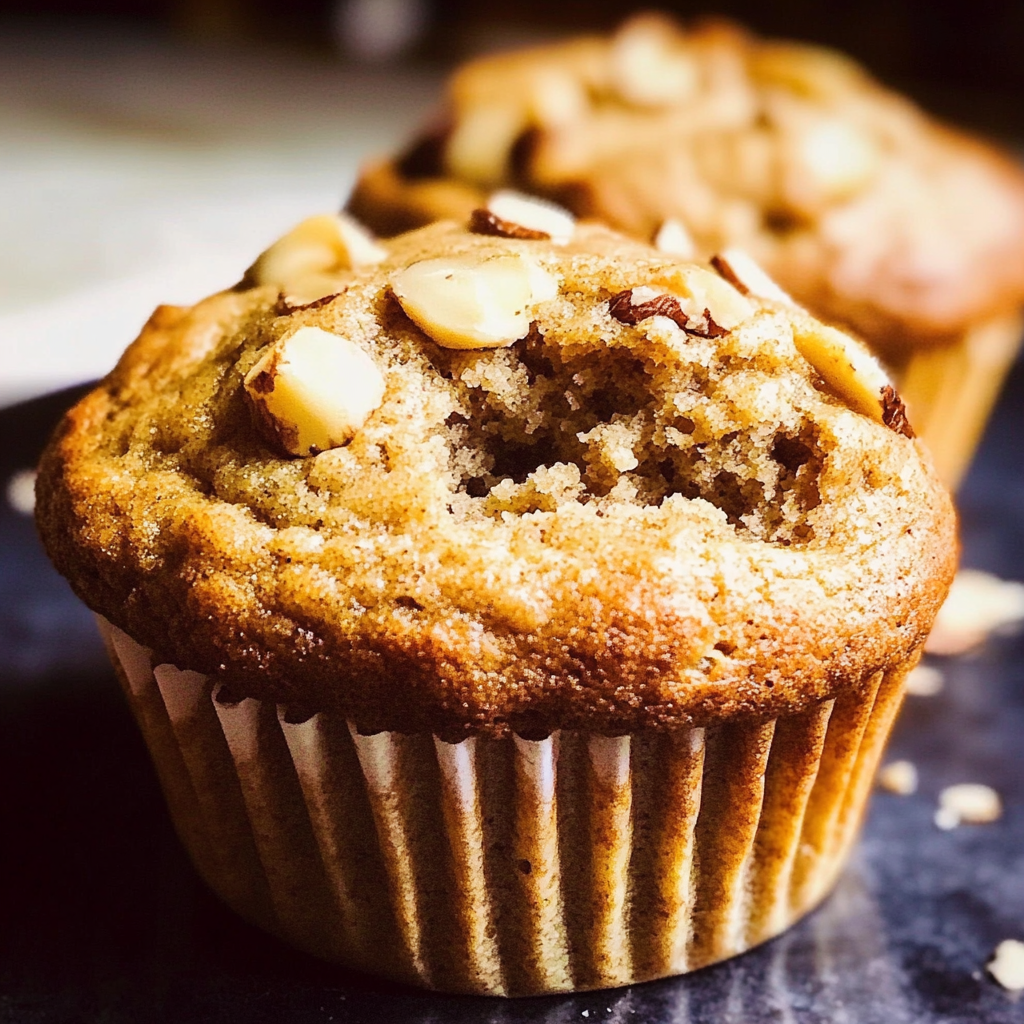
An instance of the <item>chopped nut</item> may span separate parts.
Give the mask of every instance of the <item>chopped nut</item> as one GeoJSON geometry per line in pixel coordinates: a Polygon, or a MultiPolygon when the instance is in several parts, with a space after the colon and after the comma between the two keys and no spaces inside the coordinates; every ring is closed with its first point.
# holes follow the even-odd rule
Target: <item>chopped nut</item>
{"type": "Polygon", "coordinates": [[[702,316],[704,310],[710,310],[715,322],[727,330],[732,330],[752,315],[755,309],[754,305],[729,283],[725,281],[717,274],[696,266],[688,266],[681,271],[689,301],[683,300],[683,308],[691,317],[702,316]]]}
{"type": "Polygon", "coordinates": [[[985,967],[999,985],[1011,992],[1018,992],[1024,990],[1024,942],[1014,939],[1005,939],[995,949],[993,958],[985,967]]]}
{"type": "Polygon", "coordinates": [[[1002,580],[991,574],[971,569],[961,569],[957,574],[949,594],[939,613],[933,630],[926,643],[928,653],[947,656],[962,654],[981,644],[992,634],[1017,631],[1024,622],[1024,583],[1002,580]]]}
{"type": "Polygon", "coordinates": [[[882,422],[892,430],[909,438],[916,436],[908,420],[904,402],[892,385],[886,385],[881,391],[882,422]]]}
{"type": "Polygon", "coordinates": [[[879,154],[876,146],[864,133],[842,120],[829,118],[821,121],[805,132],[800,140],[797,152],[800,163],[809,172],[814,183],[829,199],[836,200],[847,198],[866,184],[874,174],[879,162],[879,154]]]}
{"type": "Polygon", "coordinates": [[[878,784],[881,788],[898,795],[911,795],[917,791],[918,785],[918,775],[916,767],[912,762],[905,760],[899,760],[890,763],[881,769],[878,776],[878,784]]]}
{"type": "Polygon", "coordinates": [[[913,436],[898,396],[877,360],[859,343],[841,331],[808,318],[794,322],[794,341],[799,352],[814,368],[832,390],[856,411],[868,416],[909,437],[913,436]]]}
{"type": "Polygon", "coordinates": [[[691,236],[682,223],[674,218],[669,218],[663,222],[655,236],[653,244],[660,251],[686,259],[693,259],[696,254],[696,247],[691,236]]]}
{"type": "Polygon", "coordinates": [[[382,375],[369,355],[355,343],[316,327],[303,327],[274,343],[245,376],[244,387],[262,430],[290,455],[305,456],[343,445],[351,439],[381,402],[385,387],[382,375]]]}
{"type": "Polygon", "coordinates": [[[245,280],[255,285],[278,285],[285,294],[303,303],[340,290],[341,285],[338,274],[358,266],[380,262],[387,253],[360,224],[345,213],[320,215],[307,218],[263,252],[246,273],[245,280]]]}
{"type": "MultiPolygon", "coordinates": [[[[529,238],[548,238],[557,244],[564,244],[571,239],[575,231],[575,218],[568,210],[551,202],[511,190],[499,190],[489,197],[485,212],[504,225],[509,225],[520,233],[507,235],[508,237],[529,238]]],[[[507,233],[502,231],[485,233],[507,233]]]]}
{"type": "Polygon", "coordinates": [[[997,792],[985,784],[962,783],[945,788],[939,795],[939,806],[934,817],[935,824],[941,829],[950,830],[962,823],[989,823],[998,819],[1002,813],[1002,803],[997,792]]]}
{"type": "Polygon", "coordinates": [[[528,228],[510,221],[503,220],[491,211],[485,208],[477,208],[470,212],[469,230],[474,233],[524,240],[550,240],[550,235],[545,232],[528,228]]]}
{"type": "Polygon", "coordinates": [[[609,312],[612,317],[627,325],[635,325],[650,317],[665,316],[686,332],[703,337],[719,337],[729,332],[715,322],[707,308],[698,317],[691,317],[684,311],[678,298],[646,287],[639,287],[618,292],[609,302],[609,312]]]}
{"type": "Polygon", "coordinates": [[[638,106],[658,106],[683,101],[693,95],[699,86],[699,70],[693,59],[686,53],[681,36],[667,20],[657,15],[646,15],[628,21],[614,37],[610,57],[612,81],[616,90],[624,100],[638,106]]]}
{"type": "Polygon", "coordinates": [[[792,298],[776,284],[762,268],[747,253],[737,248],[730,248],[712,257],[711,263],[723,278],[728,281],[743,294],[752,294],[762,298],[794,306],[792,298]]]}
{"type": "Polygon", "coordinates": [[[554,276],[523,255],[516,253],[481,258],[470,254],[424,260],[397,272],[391,279],[392,291],[405,312],[427,335],[444,347],[456,349],[507,347],[529,333],[532,308],[558,294],[558,283],[554,276]]]}
{"type": "Polygon", "coordinates": [[[906,694],[914,696],[933,696],[941,692],[944,686],[944,677],[942,672],[934,666],[919,664],[908,674],[905,684],[906,694]]]}

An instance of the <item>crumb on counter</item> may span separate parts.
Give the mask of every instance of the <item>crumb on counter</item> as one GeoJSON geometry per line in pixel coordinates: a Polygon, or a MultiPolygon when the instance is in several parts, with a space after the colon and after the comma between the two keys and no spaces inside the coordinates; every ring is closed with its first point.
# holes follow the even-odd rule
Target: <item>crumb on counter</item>
{"type": "Polygon", "coordinates": [[[974,783],[963,783],[946,787],[939,795],[939,807],[936,811],[934,819],[936,825],[943,830],[950,830],[962,823],[977,824],[989,823],[998,820],[1002,814],[1002,802],[997,792],[987,785],[974,783]]]}
{"type": "Polygon", "coordinates": [[[1018,631],[1024,623],[1024,583],[1003,580],[989,573],[972,569],[961,569],[957,574],[948,597],[941,609],[932,632],[926,644],[926,652],[938,655],[956,655],[963,654],[982,644],[993,634],[1018,631]]]}
{"type": "Polygon", "coordinates": [[[908,674],[905,684],[905,690],[908,695],[925,697],[934,696],[941,692],[945,685],[945,677],[941,670],[931,665],[919,664],[908,674]]]}
{"type": "Polygon", "coordinates": [[[32,469],[23,469],[15,472],[8,479],[6,487],[6,496],[8,503],[14,511],[24,515],[32,515],[35,504],[35,489],[36,471],[32,469]]]}
{"type": "Polygon", "coordinates": [[[1006,939],[999,943],[994,952],[993,958],[986,966],[988,971],[997,982],[1004,988],[1013,992],[1018,992],[1024,990],[1024,942],[1014,939],[1006,939]]]}
{"type": "Polygon", "coordinates": [[[877,781],[880,788],[898,795],[911,795],[917,791],[918,785],[918,773],[916,767],[912,762],[905,760],[897,760],[886,765],[880,770],[877,781]]]}

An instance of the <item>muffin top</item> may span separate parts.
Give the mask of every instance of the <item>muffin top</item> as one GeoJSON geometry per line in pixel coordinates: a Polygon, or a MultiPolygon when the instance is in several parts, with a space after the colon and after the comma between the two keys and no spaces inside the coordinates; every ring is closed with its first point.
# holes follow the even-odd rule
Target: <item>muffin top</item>
{"type": "Polygon", "coordinates": [[[732,244],[746,249],[788,290],[822,317],[855,329],[894,364],[907,346],[940,343],[961,334],[981,318],[1006,314],[1024,302],[1024,171],[991,147],[939,125],[837,52],[799,44],[760,40],[731,25],[710,21],[687,31],[663,16],[642,15],[609,37],[591,37],[473,61],[453,75],[442,119],[399,159],[366,167],[349,208],[378,231],[388,234],[446,216],[463,217],[494,188],[508,185],[549,198],[647,241],[669,221],[675,252],[706,256],[732,244]]]}
{"type": "Polygon", "coordinates": [[[542,207],[514,202],[474,213],[472,227],[442,222],[377,245],[342,218],[313,218],[263,254],[240,285],[189,308],[161,307],[102,384],[66,415],[41,461],[36,512],[46,548],[85,602],[166,661],[222,680],[227,698],[254,696],[282,703],[292,715],[335,709],[364,729],[430,730],[445,737],[582,727],[608,733],[774,715],[821,698],[914,657],[949,586],[956,554],[954,512],[883,373],[858,343],[810,318],[737,252],[699,266],[542,207]]]}

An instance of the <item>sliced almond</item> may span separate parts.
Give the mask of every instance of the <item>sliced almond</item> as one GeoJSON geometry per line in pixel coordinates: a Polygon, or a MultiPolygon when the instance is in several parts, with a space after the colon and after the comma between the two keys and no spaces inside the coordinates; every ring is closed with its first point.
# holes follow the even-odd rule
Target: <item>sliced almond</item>
{"type": "Polygon", "coordinates": [[[364,424],[370,413],[380,405],[385,390],[384,379],[371,357],[354,342],[316,327],[303,327],[274,343],[245,376],[244,387],[264,431],[291,455],[306,456],[346,444],[364,424]]]}
{"type": "Polygon", "coordinates": [[[556,244],[563,244],[570,241],[575,231],[576,218],[563,207],[540,198],[511,190],[500,190],[490,195],[485,208],[501,221],[519,226],[548,238],[556,244]]]}
{"type": "Polygon", "coordinates": [[[346,213],[317,215],[306,219],[267,248],[248,270],[246,277],[257,285],[276,284],[287,293],[291,284],[313,279],[317,275],[331,274],[368,264],[378,263],[387,255],[365,228],[346,213]]]}
{"type": "Polygon", "coordinates": [[[391,280],[392,291],[405,312],[426,334],[443,347],[455,349],[505,348],[529,333],[533,307],[557,295],[558,283],[554,276],[523,255],[514,253],[486,257],[468,254],[419,261],[394,274],[391,280]]]}
{"type": "Polygon", "coordinates": [[[712,257],[711,262],[719,274],[745,294],[752,294],[758,297],[794,306],[792,298],[765,272],[755,260],[742,250],[737,248],[729,248],[712,257]]]}
{"type": "Polygon", "coordinates": [[[663,222],[655,236],[653,245],[660,251],[686,259],[693,259],[696,254],[696,247],[691,236],[683,224],[678,219],[670,218],[663,222]]]}
{"type": "Polygon", "coordinates": [[[843,332],[807,317],[794,321],[794,341],[799,352],[817,371],[829,387],[854,410],[872,418],[909,437],[914,437],[902,402],[885,372],[877,361],[864,346],[843,332]]]}

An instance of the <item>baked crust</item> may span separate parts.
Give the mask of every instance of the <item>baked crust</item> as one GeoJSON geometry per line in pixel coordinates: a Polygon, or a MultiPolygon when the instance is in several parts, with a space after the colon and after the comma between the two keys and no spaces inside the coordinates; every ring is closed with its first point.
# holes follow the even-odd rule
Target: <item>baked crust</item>
{"type": "Polygon", "coordinates": [[[336,296],[294,309],[270,285],[217,294],[191,309],[161,307],[104,382],[66,415],[43,456],[38,480],[37,521],[48,553],[86,603],[166,661],[223,681],[225,699],[250,695],[284,704],[294,716],[334,708],[365,730],[431,731],[443,737],[514,732],[530,737],[576,727],[608,733],[774,716],[847,689],[916,656],[948,588],[956,562],[955,514],[920,444],[845,406],[797,351],[792,335],[801,311],[748,297],[751,314],[731,330],[687,329],[662,316],[626,324],[610,313],[609,301],[628,288],[649,287],[684,295],[689,265],[598,228],[580,227],[569,245],[475,235],[454,224],[438,224],[391,241],[383,263],[350,272],[336,296]],[[282,458],[250,416],[242,381],[268,345],[300,326],[317,326],[353,341],[371,355],[387,383],[383,401],[348,445],[304,458],[282,458]],[[459,353],[438,346],[408,319],[389,287],[395,272],[419,260],[460,255],[482,259],[517,253],[558,279],[558,294],[533,309],[529,336],[507,347],[459,353]]]}
{"type": "Polygon", "coordinates": [[[1012,159],[977,139],[939,124],[837,52],[795,43],[761,40],[726,22],[704,22],[687,30],[664,16],[641,15],[616,33],[479,59],[456,71],[447,88],[445,120],[402,157],[365,166],[348,207],[378,232],[395,233],[444,217],[463,217],[495,187],[510,185],[563,203],[581,217],[595,217],[647,241],[669,217],[684,224],[704,257],[729,246],[744,247],[792,294],[820,316],[853,329],[896,366],[911,348],[949,342],[983,320],[1009,313],[1024,303],[1024,173],[1012,159]]]}

